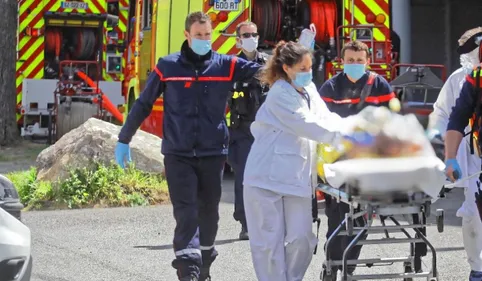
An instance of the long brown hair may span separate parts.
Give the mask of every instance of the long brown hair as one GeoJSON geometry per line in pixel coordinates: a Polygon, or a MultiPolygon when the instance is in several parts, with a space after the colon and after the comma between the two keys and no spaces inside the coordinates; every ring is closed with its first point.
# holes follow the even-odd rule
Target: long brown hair
{"type": "Polygon", "coordinates": [[[291,42],[280,41],[276,46],[271,57],[268,61],[266,66],[261,74],[261,81],[266,84],[273,85],[277,80],[282,79],[289,81],[290,80],[286,73],[283,69],[283,65],[286,64],[289,68],[298,63],[302,60],[304,55],[310,54],[310,50],[302,45],[295,42],[291,42]]]}

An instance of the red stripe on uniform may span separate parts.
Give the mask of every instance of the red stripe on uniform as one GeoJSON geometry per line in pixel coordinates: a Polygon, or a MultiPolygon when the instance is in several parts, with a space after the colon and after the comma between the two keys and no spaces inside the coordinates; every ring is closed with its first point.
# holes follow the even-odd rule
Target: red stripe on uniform
{"type": "Polygon", "coordinates": [[[378,96],[370,96],[365,99],[366,102],[377,104],[381,103],[388,102],[392,99],[396,97],[395,93],[393,91],[392,93],[378,96]]]}
{"type": "MultiPolygon", "coordinates": [[[[376,104],[387,102],[389,102],[391,99],[396,97],[395,93],[392,92],[392,93],[384,95],[378,96],[370,96],[365,99],[366,102],[376,104]]],[[[360,98],[352,99],[345,99],[337,100],[330,98],[326,97],[322,97],[322,98],[325,102],[337,104],[356,104],[360,102],[361,100],[360,98]]]]}
{"type": "Polygon", "coordinates": [[[159,77],[161,81],[166,82],[166,81],[209,81],[213,82],[230,81],[232,80],[234,76],[234,72],[237,60],[237,57],[233,57],[231,61],[229,76],[202,76],[197,78],[197,80],[196,79],[196,77],[172,77],[164,78],[164,77],[161,71],[155,66],[154,70],[159,77]]]}
{"type": "Polygon", "coordinates": [[[474,79],[469,75],[466,76],[466,81],[467,81],[474,86],[475,86],[475,79],[474,79]]]}

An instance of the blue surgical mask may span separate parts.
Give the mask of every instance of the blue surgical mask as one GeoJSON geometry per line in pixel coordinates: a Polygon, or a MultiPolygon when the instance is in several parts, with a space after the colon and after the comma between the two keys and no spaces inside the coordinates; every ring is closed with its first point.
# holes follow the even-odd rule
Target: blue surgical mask
{"type": "Polygon", "coordinates": [[[297,87],[305,87],[309,85],[312,81],[312,72],[311,70],[307,72],[300,72],[296,73],[296,76],[294,80],[293,79],[293,84],[297,87]]]}
{"type": "Polygon", "coordinates": [[[344,73],[353,79],[356,80],[360,79],[365,73],[366,72],[365,67],[366,67],[365,64],[344,64],[344,73]]]}
{"type": "Polygon", "coordinates": [[[191,40],[191,48],[193,51],[195,53],[202,56],[207,54],[210,50],[211,52],[211,40],[204,40],[193,38],[191,40]]]}

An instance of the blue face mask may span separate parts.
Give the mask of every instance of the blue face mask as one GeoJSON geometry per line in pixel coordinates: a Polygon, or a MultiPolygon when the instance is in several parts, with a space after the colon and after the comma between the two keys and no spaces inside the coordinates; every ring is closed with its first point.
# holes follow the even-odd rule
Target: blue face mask
{"type": "Polygon", "coordinates": [[[308,86],[312,81],[312,72],[311,70],[308,72],[300,72],[296,73],[296,76],[294,80],[293,79],[293,83],[296,87],[300,87],[299,88],[308,86]]]}
{"type": "Polygon", "coordinates": [[[344,64],[344,73],[353,79],[356,80],[360,79],[365,73],[366,72],[365,68],[365,64],[344,64]]]}
{"type": "Polygon", "coordinates": [[[201,56],[206,55],[210,50],[211,52],[211,40],[204,40],[193,38],[191,40],[191,48],[193,51],[195,53],[201,56]]]}

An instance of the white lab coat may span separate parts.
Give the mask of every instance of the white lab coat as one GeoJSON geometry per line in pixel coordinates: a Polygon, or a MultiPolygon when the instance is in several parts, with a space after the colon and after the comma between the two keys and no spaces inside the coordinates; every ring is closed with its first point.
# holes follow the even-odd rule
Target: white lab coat
{"type": "Polygon", "coordinates": [[[267,94],[267,99],[260,108],[251,127],[251,131],[255,139],[247,160],[244,177],[244,194],[245,210],[250,238],[252,258],[258,281],[301,281],[310,263],[317,240],[312,230],[311,200],[313,192],[316,162],[316,142],[336,143],[342,138],[338,130],[345,127],[344,122],[348,125],[348,120],[330,112],[320,97],[313,82],[306,89],[311,104],[285,80],[277,80],[267,94]]]}
{"type": "MultiPolygon", "coordinates": [[[[460,187],[465,187],[465,200],[457,212],[457,216],[463,218],[462,224],[462,228],[464,244],[472,270],[482,271],[482,224],[476,207],[474,194],[477,190],[478,177],[460,183],[460,187]]],[[[434,109],[429,118],[429,128],[438,130],[445,139],[446,130],[450,114],[459,96],[467,74],[466,68],[462,67],[451,74],[445,83],[434,105],[434,109]]],[[[462,177],[466,177],[481,170],[481,161],[479,157],[470,153],[470,134],[462,140],[457,153],[457,160],[460,166],[462,173],[462,177]]],[[[471,131],[469,125],[465,130],[466,134],[471,131]]]]}

